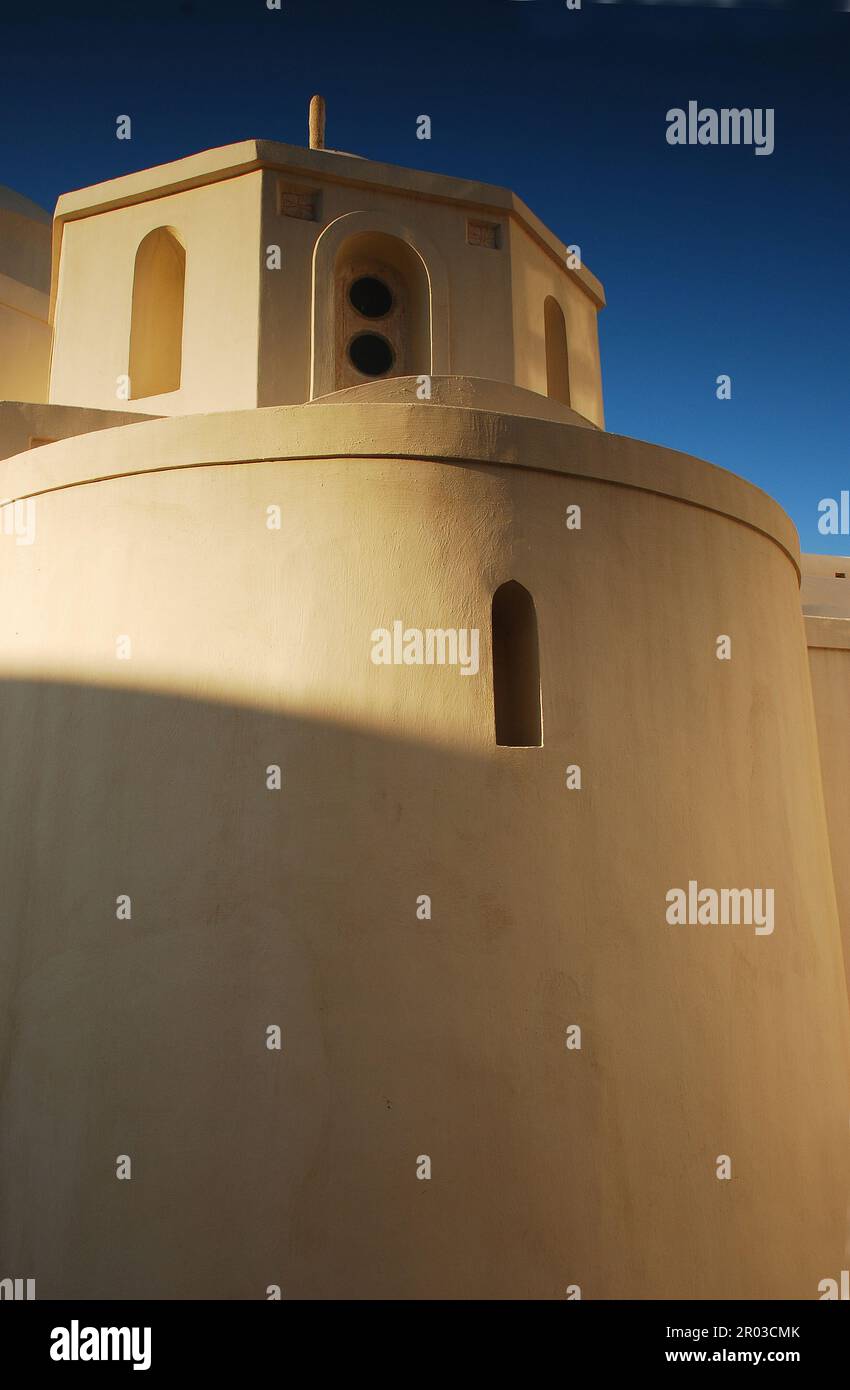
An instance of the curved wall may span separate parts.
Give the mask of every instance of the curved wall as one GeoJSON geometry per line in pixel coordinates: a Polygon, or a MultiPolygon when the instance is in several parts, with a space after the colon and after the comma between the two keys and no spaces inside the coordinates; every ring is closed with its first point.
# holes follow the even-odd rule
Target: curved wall
{"type": "Polygon", "coordinates": [[[3,464],[5,495],[38,494],[34,545],[0,544],[0,798],[9,833],[0,846],[0,1246],[8,1269],[37,1279],[38,1297],[262,1297],[273,1283],[288,1297],[560,1298],[576,1283],[585,1298],[818,1297],[817,1283],[843,1268],[847,1199],[848,1024],[791,523],[762,493],[696,459],[579,427],[445,406],[347,402],[146,423],[55,444],[3,464]],[[508,578],[529,589],[539,625],[544,747],[495,747],[489,633],[491,595],[508,578]],[[712,888],[773,887],[776,929],[667,925],[666,893],[692,879],[712,888]],[[480,671],[372,663],[372,632],[399,619],[407,626],[480,629],[480,671]],[[132,896],[132,921],[115,920],[117,895],[132,896]],[[716,660],[717,635],[732,635],[732,661],[716,660]],[[132,1181],[115,1179],[117,1155],[132,1156],[132,1181]],[[581,505],[581,531],[565,527],[566,506],[581,505]],[[282,790],[266,790],[266,767],[281,766],[282,790]],[[267,1026],[281,1026],[282,1051],[266,1049],[267,1026]],[[570,764],[582,766],[581,791],[565,787],[570,764]],[[722,1154],[732,1157],[731,1182],[714,1175],[722,1154]],[[131,659],[116,659],[116,638],[131,637],[131,659]],[[581,1050],[564,1047],[572,1024],[582,1028],[581,1050]],[[432,1159],[431,1180],[416,1178],[420,1155],[432,1159]],[[416,917],[421,894],[432,898],[431,920],[416,917]],[[280,507],[281,529],[267,529],[268,507],[280,507]]]}
{"type": "Polygon", "coordinates": [[[850,856],[847,851],[850,840],[850,787],[847,774],[850,767],[850,733],[847,716],[850,705],[850,623],[845,619],[812,615],[805,618],[813,694],[819,738],[823,782],[832,852],[832,863],[842,930],[845,970],[850,998],[850,856]]]}

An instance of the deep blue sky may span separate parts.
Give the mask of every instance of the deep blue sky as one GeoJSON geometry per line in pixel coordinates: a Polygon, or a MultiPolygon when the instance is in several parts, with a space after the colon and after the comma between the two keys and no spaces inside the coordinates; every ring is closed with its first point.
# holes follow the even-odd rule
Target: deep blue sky
{"type": "Polygon", "coordinates": [[[826,3],[722,7],[584,2],[579,12],[558,0],[394,0],[390,3],[284,0],[281,12],[268,12],[265,0],[31,0],[17,8],[4,1],[0,47],[0,180],[50,208],[61,191],[253,135],[304,145],[308,96],[318,90],[329,100],[328,144],[370,157],[511,186],[566,242],[578,242],[588,265],[605,285],[609,306],[600,317],[607,428],[695,453],[745,476],[775,496],[794,517],[805,549],[848,553],[850,538],[819,535],[817,502],[850,486],[850,13],[826,3]],[[776,148],[768,158],[743,147],[670,147],[665,140],[666,112],[693,99],[708,107],[774,107],[776,148]],[[415,118],[422,112],[433,118],[431,143],[415,139],[415,118]],[[115,116],[133,116],[133,141],[115,140],[115,116]],[[732,375],[732,401],[716,401],[715,377],[732,375]]]}

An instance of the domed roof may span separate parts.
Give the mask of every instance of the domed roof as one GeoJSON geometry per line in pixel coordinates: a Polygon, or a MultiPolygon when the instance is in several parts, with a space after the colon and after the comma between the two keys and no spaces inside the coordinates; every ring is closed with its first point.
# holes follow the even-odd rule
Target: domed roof
{"type": "Polygon", "coordinates": [[[23,195],[8,187],[0,184],[0,212],[11,212],[34,221],[42,223],[51,223],[51,214],[39,205],[23,195]]]}

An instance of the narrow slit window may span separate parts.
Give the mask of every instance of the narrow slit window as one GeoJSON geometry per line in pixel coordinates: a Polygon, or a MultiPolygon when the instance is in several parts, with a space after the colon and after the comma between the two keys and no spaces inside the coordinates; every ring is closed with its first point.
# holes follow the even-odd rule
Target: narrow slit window
{"type": "Polygon", "coordinates": [[[508,581],[494,593],[492,609],[493,676],[496,741],[498,746],[531,747],[542,746],[542,710],[537,622],[534,604],[530,593],[516,581],[508,581]]]}

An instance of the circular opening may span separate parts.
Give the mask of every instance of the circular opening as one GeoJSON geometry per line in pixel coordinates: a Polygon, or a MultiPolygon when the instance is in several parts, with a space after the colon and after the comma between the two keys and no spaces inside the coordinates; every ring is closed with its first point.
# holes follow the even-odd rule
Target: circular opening
{"type": "Polygon", "coordinates": [[[387,372],[393,364],[394,358],[393,350],[389,342],[382,336],[372,333],[363,333],[353,339],[349,347],[349,356],[353,365],[361,374],[369,376],[380,376],[387,372]]]}
{"type": "Polygon", "coordinates": [[[391,310],[393,303],[392,291],[382,280],[372,276],[364,276],[353,282],[349,291],[350,302],[356,311],[365,317],[372,318],[384,317],[391,310]]]}

